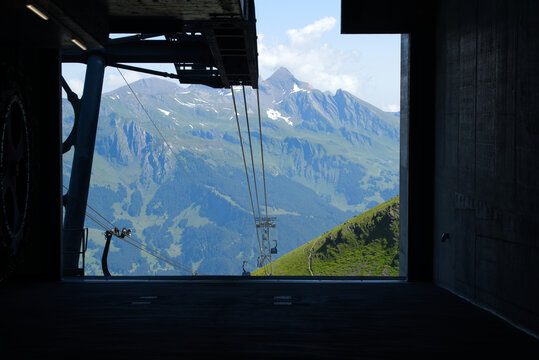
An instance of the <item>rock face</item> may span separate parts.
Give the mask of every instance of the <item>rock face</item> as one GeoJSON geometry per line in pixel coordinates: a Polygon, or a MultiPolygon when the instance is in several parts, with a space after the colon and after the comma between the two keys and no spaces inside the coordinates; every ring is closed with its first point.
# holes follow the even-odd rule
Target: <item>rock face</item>
{"type": "MultiPolygon", "coordinates": [[[[248,261],[247,269],[254,269],[259,252],[243,164],[230,90],[208,88],[194,84],[186,88],[165,80],[150,78],[130,84],[159,130],[155,127],[129,89],[124,87],[103,95],[101,106],[89,203],[106,213],[115,224],[126,224],[133,228],[135,237],[200,273],[239,274],[243,259],[248,261]]],[[[281,68],[269,78],[260,82],[260,107],[269,215],[277,216],[277,234],[280,251],[287,252],[349,218],[398,194],[399,138],[399,118],[391,113],[386,113],[340,89],[334,94],[324,93],[297,79],[287,69],[281,68]]],[[[118,274],[167,274],[180,273],[167,265],[143,255],[136,249],[117,241],[108,266],[118,274]]],[[[258,185],[261,215],[265,215],[256,94],[251,89],[245,89],[258,185]]],[[[91,221],[88,226],[92,228],[87,273],[99,273],[102,235],[91,221]]],[[[245,150],[249,150],[242,91],[238,88],[235,95],[245,150]]],[[[74,117],[69,104],[64,103],[64,128],[66,137],[74,117]]],[[[68,152],[64,160],[65,177],[69,177],[70,157],[68,152]]]]}

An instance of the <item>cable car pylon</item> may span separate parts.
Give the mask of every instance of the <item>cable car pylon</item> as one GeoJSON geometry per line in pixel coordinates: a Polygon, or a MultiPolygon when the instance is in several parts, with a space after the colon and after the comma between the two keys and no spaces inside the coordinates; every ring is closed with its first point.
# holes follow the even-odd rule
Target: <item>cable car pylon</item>
{"type": "MultiPolygon", "coordinates": [[[[256,217],[256,227],[261,230],[262,246],[262,252],[260,262],[263,266],[267,265],[271,263],[271,254],[277,254],[277,245],[273,248],[271,247],[270,236],[270,228],[276,228],[276,217],[270,217],[266,216],[264,217],[256,217]]],[[[274,240],[274,241],[276,245],[276,240],[274,240]]]]}

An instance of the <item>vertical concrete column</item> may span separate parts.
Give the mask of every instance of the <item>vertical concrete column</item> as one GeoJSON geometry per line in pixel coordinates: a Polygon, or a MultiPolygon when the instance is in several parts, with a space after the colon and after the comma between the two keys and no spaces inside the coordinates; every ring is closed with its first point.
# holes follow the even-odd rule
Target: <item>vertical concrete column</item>
{"type": "Polygon", "coordinates": [[[98,120],[101,95],[105,65],[105,60],[101,53],[94,53],[88,57],[83,94],[81,101],[80,115],[70,180],[65,213],[63,236],[63,276],[75,274],[78,267],[81,244],[90,180],[98,120]]]}
{"type": "Polygon", "coordinates": [[[408,138],[409,132],[409,68],[410,64],[409,53],[409,34],[401,34],[401,82],[400,125],[400,218],[399,266],[399,276],[408,277],[408,203],[409,205],[408,192],[409,187],[408,178],[408,172],[409,168],[408,163],[408,154],[409,142],[408,138]]]}

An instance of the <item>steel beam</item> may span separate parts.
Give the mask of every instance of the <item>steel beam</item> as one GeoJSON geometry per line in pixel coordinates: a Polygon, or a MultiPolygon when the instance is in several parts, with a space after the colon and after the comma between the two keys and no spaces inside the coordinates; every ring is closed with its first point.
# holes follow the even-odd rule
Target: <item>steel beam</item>
{"type": "MultiPolygon", "coordinates": [[[[161,40],[142,40],[137,42],[111,44],[106,47],[106,58],[107,64],[118,63],[173,63],[177,62],[192,63],[202,63],[212,67],[214,61],[210,50],[205,43],[180,43],[161,40]]],[[[79,50],[64,50],[62,54],[62,62],[86,62],[86,52],[79,50]]]]}
{"type": "Polygon", "coordinates": [[[78,267],[88,194],[96,135],[103,80],[105,65],[105,59],[101,53],[93,53],[88,58],[83,95],[81,101],[80,116],[77,131],[76,141],[66,206],[65,213],[63,236],[63,275],[75,274],[78,267]]]}

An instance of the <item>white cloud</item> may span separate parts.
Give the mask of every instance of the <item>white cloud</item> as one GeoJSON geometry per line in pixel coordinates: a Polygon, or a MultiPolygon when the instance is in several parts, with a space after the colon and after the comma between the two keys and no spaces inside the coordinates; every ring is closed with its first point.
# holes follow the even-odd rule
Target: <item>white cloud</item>
{"type": "Polygon", "coordinates": [[[323,33],[328,31],[332,29],[338,21],[333,17],[325,17],[321,19],[300,29],[291,29],[287,31],[288,37],[292,45],[298,45],[313,41],[321,37],[323,33]]]}
{"type": "MultiPolygon", "coordinates": [[[[71,90],[77,94],[79,98],[81,98],[83,91],[84,83],[78,78],[69,78],[65,80],[69,86],[71,90]]],[[[66,98],[67,98],[67,95],[63,89],[62,90],[62,96],[66,98]]]]}
{"type": "MultiPolygon", "coordinates": [[[[107,68],[105,73],[103,87],[103,93],[105,93],[126,85],[124,80],[116,68],[107,68]]],[[[136,72],[124,70],[120,70],[125,78],[130,84],[145,77],[148,77],[148,75],[136,72]]]]}
{"type": "Polygon", "coordinates": [[[396,104],[388,104],[384,109],[384,111],[395,112],[401,111],[400,110],[400,105],[396,104]]]}
{"type": "MultiPolygon", "coordinates": [[[[125,82],[119,73],[116,68],[108,67],[110,68],[106,68],[103,81],[103,87],[102,92],[106,93],[121,87],[126,86],[125,82]]],[[[72,91],[73,91],[80,97],[82,96],[84,85],[84,71],[81,70],[80,77],[70,77],[66,79],[66,80],[72,91]]],[[[150,77],[149,75],[141,73],[125,70],[121,70],[122,74],[130,84],[140,79],[150,77]]],[[[62,90],[62,96],[67,99],[67,96],[64,90],[62,90]]]]}
{"type": "Polygon", "coordinates": [[[357,96],[361,95],[361,88],[369,81],[368,77],[361,78],[358,73],[358,66],[361,56],[358,51],[342,50],[337,49],[321,41],[324,34],[332,30],[336,23],[336,19],[332,17],[325,17],[300,29],[291,29],[287,31],[288,39],[287,44],[277,43],[268,44],[265,36],[259,37],[258,45],[259,55],[259,67],[262,77],[266,78],[281,66],[288,68],[298,79],[309,82],[313,87],[321,90],[334,92],[339,89],[347,90],[357,96]]]}
{"type": "Polygon", "coordinates": [[[259,68],[260,76],[265,80],[280,67],[288,68],[297,79],[310,83],[314,88],[334,93],[338,89],[344,90],[380,108],[388,108],[389,104],[398,104],[400,95],[400,35],[342,35],[339,31],[338,20],[332,17],[322,17],[303,28],[266,30],[266,33],[258,35],[259,68]]]}

